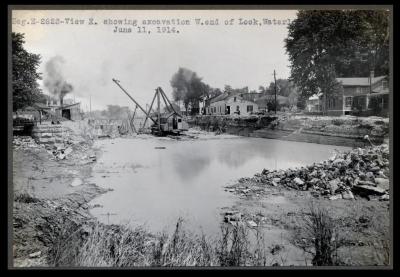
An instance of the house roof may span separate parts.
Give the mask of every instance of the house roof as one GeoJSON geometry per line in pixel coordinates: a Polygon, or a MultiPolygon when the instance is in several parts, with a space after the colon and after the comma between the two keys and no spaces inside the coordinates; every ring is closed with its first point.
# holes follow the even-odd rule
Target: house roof
{"type": "MultiPolygon", "coordinates": [[[[357,77],[353,78],[337,78],[337,81],[342,83],[343,86],[368,86],[370,85],[369,80],[371,78],[367,77],[357,77]]],[[[385,78],[387,77],[385,76],[380,76],[372,78],[372,84],[376,84],[375,83],[380,81],[385,78]]]]}
{"type": "Polygon", "coordinates": [[[241,96],[239,95],[243,93],[238,92],[230,94],[229,94],[225,92],[225,93],[222,94],[211,99],[210,102],[210,103],[214,103],[220,101],[222,101],[231,97],[232,97],[236,96],[234,97],[241,96]]]}
{"type": "Polygon", "coordinates": [[[372,93],[368,96],[371,97],[373,97],[385,95],[388,95],[388,90],[387,92],[385,91],[381,91],[383,92],[372,93]]]}
{"type": "Polygon", "coordinates": [[[51,108],[42,103],[35,103],[34,106],[35,108],[47,110],[51,108]]]}
{"type": "Polygon", "coordinates": [[[212,103],[224,100],[225,99],[229,96],[227,93],[224,93],[215,97],[210,100],[210,103],[212,103]]]}
{"type": "Polygon", "coordinates": [[[378,87],[372,90],[373,94],[378,93],[382,94],[389,93],[389,88],[384,88],[381,86],[378,87]]]}
{"type": "Polygon", "coordinates": [[[80,102],[76,103],[75,103],[67,105],[60,106],[56,109],[63,109],[72,107],[76,105],[80,105],[80,102]]]}

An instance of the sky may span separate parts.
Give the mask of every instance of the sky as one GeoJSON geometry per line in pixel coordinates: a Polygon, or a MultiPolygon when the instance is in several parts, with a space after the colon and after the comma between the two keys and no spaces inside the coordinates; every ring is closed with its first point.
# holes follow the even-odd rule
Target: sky
{"type": "MultiPolygon", "coordinates": [[[[290,73],[288,56],[285,52],[284,40],[287,36],[287,24],[283,25],[273,24],[273,20],[295,20],[297,11],[293,10],[135,10],[13,10],[12,15],[12,31],[25,34],[25,50],[42,56],[39,70],[46,79],[46,63],[55,56],[63,57],[62,73],[66,81],[72,84],[75,89],[65,98],[74,98],[81,103],[82,109],[86,111],[90,108],[90,101],[92,110],[105,109],[107,105],[119,105],[133,108],[135,104],[112,82],[112,78],[118,79],[120,83],[143,107],[151,102],[156,88],[161,86],[171,100],[172,92],[170,80],[179,67],[184,67],[196,72],[211,87],[223,89],[226,84],[238,89],[248,86],[250,90],[258,90],[259,85],[268,86],[273,80],[273,71],[276,70],[276,78],[288,78],[290,73]],[[157,33],[157,26],[163,27],[162,22],[158,25],[143,25],[143,20],[189,20],[191,25],[170,25],[180,33],[157,33]],[[137,21],[137,25],[106,25],[103,20],[131,20],[127,23],[137,21]],[[131,33],[114,33],[115,26],[131,29],[131,33]],[[41,24],[42,19],[58,19],[61,24],[41,24]],[[239,25],[239,19],[254,23],[253,19],[259,20],[257,25],[239,25]],[[85,20],[84,24],[65,24],[69,20],[85,20]],[[219,25],[207,25],[205,20],[217,20],[219,25]],[[88,25],[90,17],[98,25],[88,25]],[[196,25],[196,18],[201,19],[202,25],[196,25]],[[138,33],[139,28],[145,27],[145,33],[138,33]],[[271,24],[262,24],[263,19],[267,19],[271,24]],[[31,24],[34,17],[37,23],[31,24]]],[[[44,93],[49,93],[41,80],[39,83],[44,93]]]]}

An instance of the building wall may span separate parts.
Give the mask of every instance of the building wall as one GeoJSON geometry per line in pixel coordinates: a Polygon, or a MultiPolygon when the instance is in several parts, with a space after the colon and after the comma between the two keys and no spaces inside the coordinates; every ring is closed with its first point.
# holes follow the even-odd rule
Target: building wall
{"type": "Polygon", "coordinates": [[[321,111],[321,101],[318,99],[313,99],[311,100],[307,100],[306,103],[306,110],[309,112],[317,112],[321,111]]]}
{"type": "Polygon", "coordinates": [[[211,115],[224,115],[226,114],[226,110],[229,105],[230,110],[229,114],[231,115],[233,114],[237,111],[237,107],[239,107],[240,115],[248,115],[252,113],[250,112],[257,112],[258,110],[258,106],[256,103],[249,101],[243,100],[242,98],[233,96],[221,101],[215,102],[210,104],[210,106],[206,108],[206,114],[211,115]],[[251,106],[248,111],[248,106],[250,107],[251,106]]]}
{"type": "Polygon", "coordinates": [[[70,108],[71,120],[81,120],[80,105],[75,105],[77,106],[74,106],[70,108]]]}
{"type": "Polygon", "coordinates": [[[244,100],[238,97],[229,97],[226,102],[226,106],[230,106],[230,114],[234,114],[237,110],[237,107],[239,107],[240,113],[240,115],[248,115],[252,113],[250,112],[257,112],[258,110],[258,106],[256,103],[249,101],[244,100]],[[247,108],[249,106],[253,107],[251,108],[252,109],[248,111],[247,108]]]}
{"type": "Polygon", "coordinates": [[[343,96],[338,96],[334,97],[328,97],[326,100],[327,110],[327,114],[330,115],[343,115],[344,113],[343,100],[343,96]]]}
{"type": "Polygon", "coordinates": [[[343,89],[344,95],[350,95],[348,96],[359,95],[368,94],[370,91],[370,87],[368,86],[344,86],[343,89]]]}
{"type": "Polygon", "coordinates": [[[208,108],[208,113],[206,114],[217,115],[225,115],[226,107],[226,102],[224,101],[219,101],[217,102],[211,103],[209,107],[208,108]]]}

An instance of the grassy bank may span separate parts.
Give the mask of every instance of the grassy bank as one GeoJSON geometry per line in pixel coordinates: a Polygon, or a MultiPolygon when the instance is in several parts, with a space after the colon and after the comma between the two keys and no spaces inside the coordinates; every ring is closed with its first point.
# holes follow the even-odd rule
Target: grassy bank
{"type": "MultiPolygon", "coordinates": [[[[278,263],[273,257],[284,247],[278,244],[268,247],[260,227],[250,228],[244,224],[222,224],[219,237],[214,238],[189,232],[185,227],[184,219],[180,219],[176,222],[174,231],[170,234],[164,233],[152,234],[140,226],[133,228],[122,225],[105,225],[90,217],[82,216],[80,209],[61,208],[55,202],[51,203],[25,195],[17,198],[16,202],[30,204],[41,208],[42,220],[34,227],[42,231],[40,239],[46,247],[45,263],[40,266],[61,267],[146,267],[219,266],[223,267],[250,266],[290,266],[283,261],[278,263]]],[[[351,265],[351,253],[345,250],[350,244],[353,248],[358,246],[352,243],[344,226],[351,221],[334,219],[328,210],[320,205],[310,205],[297,223],[297,228],[292,231],[292,242],[304,250],[304,266],[320,266],[351,265]],[[306,255],[310,258],[311,262],[307,262],[306,255]]],[[[376,254],[375,263],[370,265],[387,265],[389,261],[389,239],[379,232],[380,240],[376,240],[373,247],[376,254]]],[[[357,224],[361,223],[359,239],[361,239],[367,225],[375,230],[383,230],[376,221],[374,225],[369,217],[364,214],[361,221],[355,217],[357,224]]]]}

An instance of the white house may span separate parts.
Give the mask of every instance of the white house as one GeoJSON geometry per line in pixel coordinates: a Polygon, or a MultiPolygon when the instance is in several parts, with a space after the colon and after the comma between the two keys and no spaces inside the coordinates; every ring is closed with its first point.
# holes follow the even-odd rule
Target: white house
{"type": "Polygon", "coordinates": [[[226,93],[218,96],[210,100],[209,104],[206,108],[206,115],[231,115],[235,114],[244,115],[248,115],[252,113],[258,111],[258,106],[255,102],[248,100],[243,99],[243,97],[239,94],[230,95],[226,93]]]}

